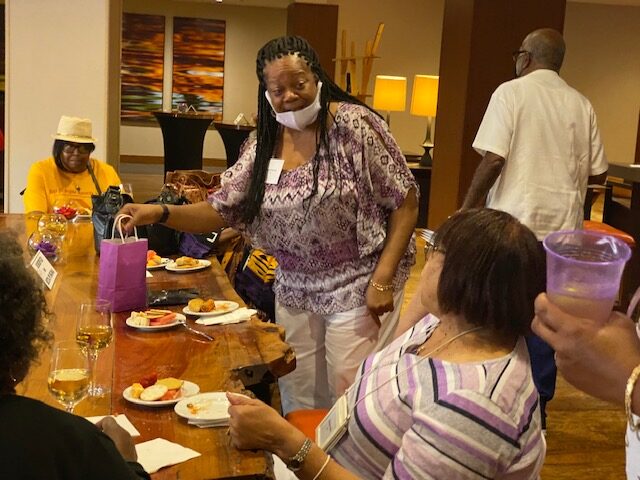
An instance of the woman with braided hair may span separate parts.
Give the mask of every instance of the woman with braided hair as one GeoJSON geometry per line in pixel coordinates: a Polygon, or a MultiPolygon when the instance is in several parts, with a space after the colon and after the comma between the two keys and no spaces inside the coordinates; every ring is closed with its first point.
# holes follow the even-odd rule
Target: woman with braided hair
{"type": "Polygon", "coordinates": [[[238,162],[223,174],[221,188],[204,203],[184,206],[126,205],[122,212],[133,216],[129,226],[159,222],[183,231],[197,232],[232,226],[249,236],[254,246],[263,249],[278,260],[274,290],[276,298],[276,321],[285,327],[287,342],[296,350],[297,370],[279,380],[284,413],[300,408],[326,408],[352,383],[358,365],[368,354],[386,344],[395,332],[405,283],[415,256],[415,243],[412,236],[417,217],[417,185],[400,150],[380,115],[342,90],[324,72],[312,47],[302,37],[286,36],[269,41],[257,54],[258,98],[258,132],[244,143],[238,162]]]}

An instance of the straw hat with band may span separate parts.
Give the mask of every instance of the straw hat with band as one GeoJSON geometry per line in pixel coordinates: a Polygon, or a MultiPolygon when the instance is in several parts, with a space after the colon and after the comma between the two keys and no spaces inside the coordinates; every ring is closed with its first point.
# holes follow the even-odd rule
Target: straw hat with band
{"type": "Polygon", "coordinates": [[[62,116],[59,122],[56,134],[52,135],[52,138],[69,142],[78,143],[95,143],[96,139],[92,137],[92,123],[90,119],[85,119],[76,117],[62,116]]]}

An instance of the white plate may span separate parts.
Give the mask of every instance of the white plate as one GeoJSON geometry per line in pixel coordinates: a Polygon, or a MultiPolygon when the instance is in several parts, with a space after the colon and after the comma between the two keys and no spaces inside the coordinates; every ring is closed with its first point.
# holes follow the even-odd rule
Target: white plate
{"type": "Polygon", "coordinates": [[[230,405],[226,397],[225,392],[206,392],[192,397],[180,400],[174,407],[175,412],[182,417],[191,420],[207,420],[211,421],[220,420],[225,420],[229,418],[228,409],[230,405]],[[197,406],[197,411],[189,407],[187,405],[197,406]]]}
{"type": "Polygon", "coordinates": [[[123,397],[128,401],[132,403],[145,406],[158,407],[176,404],[181,401],[186,400],[190,397],[199,393],[200,390],[197,384],[185,380],[181,388],[181,396],[175,399],[160,401],[145,401],[138,398],[134,398],[130,396],[131,386],[127,387],[123,392],[123,397]]]}
{"type": "Polygon", "coordinates": [[[199,316],[214,316],[229,313],[239,308],[239,304],[235,302],[226,300],[215,300],[215,310],[208,312],[194,312],[190,310],[188,306],[183,307],[183,313],[188,315],[199,316]]]}
{"type": "Polygon", "coordinates": [[[147,326],[135,325],[132,321],[131,317],[126,318],[126,323],[129,327],[144,331],[152,331],[163,330],[174,327],[174,326],[178,325],[183,322],[186,321],[186,317],[180,313],[176,313],[176,316],[173,323],[161,325],[151,325],[147,326]]]}
{"type": "Polygon", "coordinates": [[[185,267],[178,267],[174,260],[168,263],[165,268],[170,271],[177,272],[188,272],[200,270],[209,267],[212,263],[208,260],[198,260],[199,264],[198,266],[183,268],[185,267]]]}
{"type": "Polygon", "coordinates": [[[162,257],[161,259],[161,263],[159,265],[147,266],[146,269],[149,270],[164,269],[168,263],[169,264],[171,261],[171,259],[162,257]]]}

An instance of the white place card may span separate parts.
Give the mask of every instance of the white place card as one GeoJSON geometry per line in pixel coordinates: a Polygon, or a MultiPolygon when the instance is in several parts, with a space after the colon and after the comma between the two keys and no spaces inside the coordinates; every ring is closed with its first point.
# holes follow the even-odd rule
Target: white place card
{"type": "Polygon", "coordinates": [[[49,289],[53,289],[52,288],[57,277],[58,273],[41,251],[37,251],[30,263],[31,266],[49,289]]]}

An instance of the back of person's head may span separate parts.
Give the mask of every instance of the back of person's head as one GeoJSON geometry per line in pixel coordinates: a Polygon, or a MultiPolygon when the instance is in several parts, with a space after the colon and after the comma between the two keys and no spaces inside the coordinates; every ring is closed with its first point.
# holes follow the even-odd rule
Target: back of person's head
{"type": "Polygon", "coordinates": [[[438,287],[438,301],[441,312],[461,315],[471,324],[483,326],[501,335],[508,336],[528,333],[534,314],[534,301],[536,296],[545,289],[545,266],[544,255],[533,232],[508,213],[490,209],[472,209],[460,212],[449,218],[436,233],[434,241],[439,250],[444,251],[444,259],[438,287]]]}
{"type": "Polygon", "coordinates": [[[0,278],[0,393],[13,393],[15,384],[25,378],[31,364],[38,356],[42,347],[48,344],[51,337],[43,323],[47,315],[45,297],[39,284],[31,272],[26,266],[20,245],[17,242],[15,236],[7,231],[1,231],[0,236],[0,270],[2,274],[0,278]]]}
{"type": "Polygon", "coordinates": [[[527,36],[523,42],[523,48],[531,54],[533,61],[542,67],[550,69],[559,72],[562,65],[565,53],[566,47],[563,37],[557,30],[549,28],[542,28],[532,32],[527,36]]]}

